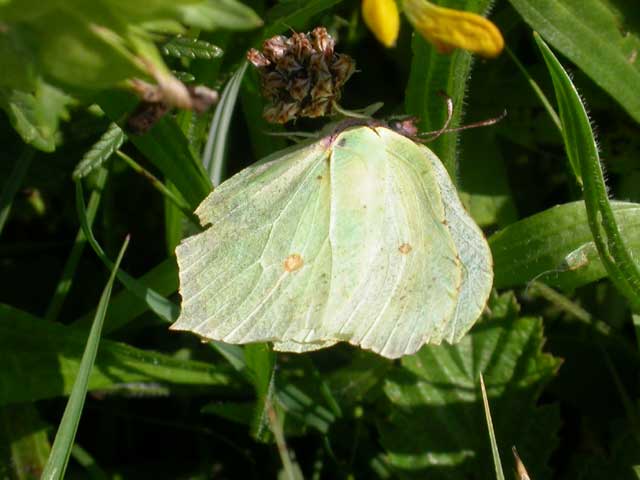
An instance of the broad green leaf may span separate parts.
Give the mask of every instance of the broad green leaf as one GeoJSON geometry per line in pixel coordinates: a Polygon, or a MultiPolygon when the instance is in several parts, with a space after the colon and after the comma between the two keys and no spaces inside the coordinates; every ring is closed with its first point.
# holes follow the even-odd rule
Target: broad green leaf
{"type": "Polygon", "coordinates": [[[187,239],[177,248],[182,300],[182,313],[172,329],[192,331],[202,337],[237,344],[273,341],[275,350],[300,352],[323,348],[342,340],[391,358],[416,352],[425,342],[458,341],[480,315],[488,296],[492,280],[489,252],[481,232],[464,210],[444,167],[430,150],[386,128],[358,127],[275,154],[272,159],[244,170],[217,188],[196,210],[202,224],[211,228],[187,239]]]}
{"type": "Polygon", "coordinates": [[[40,478],[51,449],[47,433],[48,427],[39,416],[34,404],[30,403],[21,403],[0,407],[0,478],[20,480],[35,480],[40,478]]]}
{"type": "MultiPolygon", "coordinates": [[[[490,237],[489,242],[493,255],[496,288],[506,288],[525,284],[536,278],[547,283],[567,289],[571,289],[597,280],[606,276],[606,271],[600,259],[588,224],[586,210],[583,202],[574,202],[557,206],[512,224],[490,237]]],[[[625,242],[636,256],[640,256],[640,204],[613,201],[611,205],[625,242]]]]}
{"type": "Polygon", "coordinates": [[[83,178],[105,163],[111,156],[116,151],[120,148],[126,139],[126,135],[117,124],[112,123],[104,134],[100,138],[84,155],[82,159],[75,168],[72,176],[74,180],[83,178]]]}
{"type": "Polygon", "coordinates": [[[112,87],[128,78],[145,75],[145,69],[136,59],[133,52],[125,46],[124,28],[108,11],[101,2],[92,2],[91,10],[62,4],[57,8],[30,20],[28,24],[29,39],[37,46],[37,58],[45,76],[66,87],[79,91],[112,87]]]}
{"type": "Polygon", "coordinates": [[[640,98],[630,86],[640,84],[640,62],[635,61],[635,57],[640,49],[640,40],[639,33],[629,17],[636,15],[637,4],[633,2],[610,2],[606,0],[511,0],[509,1],[531,27],[538,32],[554,47],[573,62],[619,103],[636,121],[640,122],[640,98]]]}
{"type": "Polygon", "coordinates": [[[479,388],[479,374],[484,374],[497,440],[503,458],[507,458],[514,443],[523,457],[533,478],[547,478],[545,465],[556,442],[555,436],[559,426],[559,412],[556,406],[535,407],[538,397],[545,384],[551,380],[561,362],[541,351],[543,343],[542,321],[537,318],[518,316],[518,307],[512,294],[506,294],[490,302],[491,318],[482,319],[472,331],[455,346],[425,346],[417,354],[402,359],[402,368],[391,373],[384,388],[391,405],[388,416],[378,421],[378,427],[389,461],[400,478],[450,478],[487,479],[494,470],[479,388]]]}
{"type": "Polygon", "coordinates": [[[236,30],[247,30],[256,28],[262,25],[262,21],[251,8],[236,0],[206,0],[198,2],[185,2],[184,4],[177,6],[183,22],[190,26],[207,30],[213,30],[221,28],[236,30]]]}
{"type": "Polygon", "coordinates": [[[506,226],[517,219],[517,214],[509,186],[505,165],[499,148],[494,130],[485,128],[467,132],[462,138],[462,145],[460,159],[459,180],[460,196],[463,203],[477,224],[482,227],[493,225],[506,226]],[[486,174],[491,171],[491,175],[486,174]]]}
{"type": "MultiPolygon", "coordinates": [[[[86,341],[87,331],[41,320],[25,312],[0,303],[0,354],[4,367],[0,372],[0,405],[36,400],[69,394],[79,368],[80,359],[86,341]],[[30,372],[27,377],[23,372],[30,372]]],[[[161,353],[143,350],[118,342],[103,339],[89,381],[89,390],[104,389],[119,383],[146,382],[157,382],[178,385],[197,385],[205,387],[224,387],[229,392],[237,391],[240,386],[240,379],[228,367],[200,362],[180,360],[161,353]]]]}
{"type": "Polygon", "coordinates": [[[570,78],[549,48],[539,36],[534,35],[551,76],[559,105],[565,149],[572,165],[578,166],[582,176],[584,197],[588,221],[600,258],[616,288],[629,300],[635,313],[640,312],[640,267],[629,251],[620,233],[610,202],[599,157],[598,150],[586,110],[570,78]]]}
{"type": "MultiPolygon", "coordinates": [[[[450,56],[441,53],[418,34],[414,34],[412,42],[413,53],[410,73],[405,96],[405,112],[418,117],[420,130],[426,132],[439,130],[444,125],[447,118],[447,106],[445,100],[437,92],[443,92],[453,100],[453,116],[450,126],[455,127],[459,125],[463,115],[464,100],[473,60],[472,55],[465,50],[456,50],[450,56]]],[[[455,183],[457,171],[457,155],[458,133],[447,133],[428,145],[442,161],[455,183]]],[[[447,3],[447,7],[478,13],[486,12],[492,4],[493,0],[458,0],[447,3]]]]}
{"type": "Polygon", "coordinates": [[[53,445],[42,475],[43,479],[63,479],[74,442],[88,389],[89,382],[101,339],[102,328],[116,274],[129,243],[129,237],[126,237],[123,243],[109,278],[101,296],[93,323],[88,336],[70,395],[57,431],[53,445]]]}

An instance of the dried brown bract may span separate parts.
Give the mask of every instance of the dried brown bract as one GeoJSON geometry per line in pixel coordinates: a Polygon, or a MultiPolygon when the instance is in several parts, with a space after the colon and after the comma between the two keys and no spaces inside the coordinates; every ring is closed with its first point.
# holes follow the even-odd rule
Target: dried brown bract
{"type": "Polygon", "coordinates": [[[246,57],[260,72],[262,93],[269,103],[265,108],[263,114],[266,120],[273,123],[285,123],[299,117],[318,117],[331,114],[335,104],[340,99],[342,87],[353,73],[355,69],[355,62],[350,56],[335,53],[335,42],[324,27],[318,27],[307,33],[295,33],[289,38],[280,35],[267,39],[263,45],[262,52],[251,48],[246,57]]]}

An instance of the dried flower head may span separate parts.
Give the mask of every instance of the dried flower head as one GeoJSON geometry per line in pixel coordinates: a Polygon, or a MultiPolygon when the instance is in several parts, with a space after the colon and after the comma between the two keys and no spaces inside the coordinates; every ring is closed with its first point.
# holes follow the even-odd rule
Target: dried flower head
{"type": "Polygon", "coordinates": [[[263,114],[266,120],[273,123],[285,123],[299,117],[317,117],[331,114],[341,95],[341,88],[355,71],[355,62],[350,56],[335,53],[335,42],[324,27],[318,27],[307,33],[295,33],[289,38],[279,35],[266,40],[263,45],[262,52],[252,48],[247,55],[248,59],[260,72],[262,93],[269,103],[265,108],[263,114]]]}

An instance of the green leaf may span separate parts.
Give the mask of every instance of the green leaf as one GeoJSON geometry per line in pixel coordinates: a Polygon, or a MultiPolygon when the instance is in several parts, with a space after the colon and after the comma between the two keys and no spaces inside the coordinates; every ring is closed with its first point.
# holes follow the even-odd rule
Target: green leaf
{"type": "MultiPolygon", "coordinates": [[[[455,127],[459,125],[463,115],[464,100],[473,61],[471,54],[463,50],[456,50],[450,55],[443,55],[432,45],[424,40],[420,35],[414,33],[412,43],[413,53],[409,78],[405,96],[405,109],[408,114],[418,117],[420,130],[426,132],[439,130],[444,125],[447,118],[447,106],[445,100],[437,92],[443,92],[452,99],[454,108],[450,126],[455,127]]],[[[429,144],[429,148],[440,158],[455,183],[457,176],[457,155],[458,133],[447,133],[429,144]]],[[[478,13],[486,12],[494,0],[457,0],[446,5],[450,7],[478,13]]]]}
{"type": "Polygon", "coordinates": [[[45,152],[51,152],[55,150],[60,134],[58,128],[60,120],[68,118],[67,106],[71,102],[71,98],[59,90],[41,81],[33,94],[18,90],[0,90],[0,105],[6,112],[13,127],[27,144],[45,152]]]}
{"type": "Polygon", "coordinates": [[[511,0],[509,1],[531,27],[538,32],[554,47],[573,62],[619,103],[636,121],[640,122],[640,97],[634,89],[628,86],[640,84],[640,62],[634,61],[634,57],[640,49],[640,38],[637,31],[630,31],[631,18],[636,12],[637,5],[632,2],[620,4],[619,10],[615,11],[615,3],[604,0],[511,0]]]}
{"type": "MultiPolygon", "coordinates": [[[[489,241],[494,261],[494,287],[501,289],[525,284],[534,279],[538,278],[546,283],[567,289],[571,289],[597,280],[606,276],[606,271],[597,252],[588,223],[586,210],[583,202],[575,202],[557,206],[510,225],[490,237],[489,241]]],[[[625,241],[636,256],[640,256],[640,204],[621,202],[610,202],[625,241]]]]}
{"type": "Polygon", "coordinates": [[[467,131],[462,139],[459,174],[459,195],[467,210],[479,226],[483,227],[492,225],[505,226],[517,220],[517,213],[510,189],[504,162],[498,143],[495,130],[490,128],[467,131]],[[486,174],[491,171],[491,175],[486,174]]]}
{"type": "MultiPolygon", "coordinates": [[[[0,405],[19,402],[32,401],[69,394],[78,370],[88,331],[43,320],[7,305],[0,304],[0,355],[4,366],[0,371],[0,405]]],[[[227,392],[239,391],[241,379],[228,366],[176,359],[164,354],[140,349],[118,342],[102,340],[88,386],[89,390],[105,389],[117,384],[141,382],[157,382],[178,385],[195,385],[211,387],[224,387],[227,392]]]]}
{"type": "Polygon", "coordinates": [[[518,307],[511,293],[494,299],[489,306],[492,315],[478,323],[471,332],[456,345],[426,346],[415,355],[403,358],[402,367],[391,373],[385,386],[385,392],[391,404],[387,417],[378,422],[382,443],[387,451],[389,462],[401,477],[438,479],[443,478],[487,478],[493,468],[478,382],[480,373],[484,376],[493,414],[496,435],[503,459],[508,456],[511,446],[515,444],[522,455],[533,478],[546,478],[545,465],[556,442],[555,437],[559,424],[559,412],[556,406],[536,408],[536,401],[544,385],[552,379],[560,363],[557,359],[541,352],[543,341],[542,321],[538,318],[518,317],[518,307]]]}
{"type": "Polygon", "coordinates": [[[33,403],[21,403],[0,407],[0,479],[33,480],[40,478],[51,449],[47,433],[48,426],[41,419],[33,403]]]}
{"type": "Polygon", "coordinates": [[[129,236],[124,241],[106,285],[101,296],[95,318],[87,340],[69,398],[52,447],[51,453],[43,471],[42,478],[47,479],[64,479],[66,469],[73,445],[89,385],[89,381],[96,357],[101,338],[102,328],[116,274],[125,252],[129,243],[129,236]]]}
{"type": "Polygon", "coordinates": [[[267,14],[267,20],[269,25],[265,30],[263,38],[268,38],[285,31],[293,29],[299,31],[307,27],[309,22],[312,17],[341,2],[343,0],[311,0],[309,1],[293,0],[291,1],[283,1],[273,7],[267,14]]]}
{"type": "Polygon", "coordinates": [[[111,156],[117,150],[121,147],[126,139],[126,135],[117,124],[111,123],[106,131],[100,138],[83,156],[82,160],[78,163],[73,172],[72,178],[75,180],[83,178],[105,163],[111,156]]]}
{"type": "Polygon", "coordinates": [[[166,43],[161,47],[162,54],[179,58],[185,57],[189,58],[210,59],[217,58],[223,55],[222,49],[206,41],[190,37],[177,36],[166,43]]]}
{"type": "Polygon", "coordinates": [[[235,0],[206,0],[198,2],[182,4],[176,7],[180,14],[184,23],[190,26],[207,30],[212,30],[222,28],[234,30],[248,30],[262,26],[262,21],[258,15],[250,8],[235,0]]]}
{"type": "Polygon", "coordinates": [[[553,81],[554,88],[560,109],[560,115],[566,152],[572,165],[581,172],[584,184],[583,189],[588,222],[601,259],[611,280],[619,291],[628,298],[635,312],[640,312],[640,268],[633,258],[621,235],[610,203],[597,148],[587,113],[577,92],[569,77],[551,51],[539,36],[534,35],[553,81]]]}
{"type": "Polygon", "coordinates": [[[258,440],[265,441],[270,438],[269,429],[269,408],[273,408],[274,381],[275,363],[276,357],[270,346],[265,343],[257,343],[248,345],[244,349],[244,357],[250,378],[251,378],[256,392],[256,401],[251,430],[252,435],[258,440]]]}
{"type": "Polygon", "coordinates": [[[202,157],[202,163],[209,176],[215,188],[221,183],[224,171],[226,147],[229,129],[243,77],[249,63],[244,61],[231,78],[225,87],[222,93],[213,117],[204,151],[202,157]]]}

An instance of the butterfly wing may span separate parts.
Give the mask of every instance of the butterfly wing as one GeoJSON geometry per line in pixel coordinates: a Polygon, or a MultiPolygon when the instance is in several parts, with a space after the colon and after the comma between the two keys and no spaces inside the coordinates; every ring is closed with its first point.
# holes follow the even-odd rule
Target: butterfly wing
{"type": "Polygon", "coordinates": [[[323,300],[323,287],[313,282],[328,282],[322,277],[323,261],[313,262],[317,257],[327,258],[328,244],[321,234],[328,232],[328,188],[323,176],[327,170],[328,149],[319,142],[294,151],[276,160],[247,168],[224,183],[205,199],[196,211],[203,224],[210,224],[208,229],[183,241],[176,250],[179,268],[182,312],[172,329],[193,331],[203,337],[233,343],[244,343],[287,339],[289,328],[296,329],[300,320],[311,314],[323,300]]]}
{"type": "Polygon", "coordinates": [[[273,341],[277,350],[300,352],[323,348],[343,340],[392,358],[417,351],[425,343],[455,338],[465,331],[485,302],[486,278],[466,274],[471,267],[487,265],[483,246],[473,255],[458,251],[478,242],[478,230],[463,209],[439,160],[425,148],[385,128],[357,127],[290,152],[273,160],[244,170],[217,188],[195,212],[204,224],[211,224],[206,231],[184,240],[177,249],[183,303],[181,315],[172,328],[192,331],[204,337],[234,343],[273,341]],[[462,296],[473,303],[473,307],[459,306],[462,296]]]}

